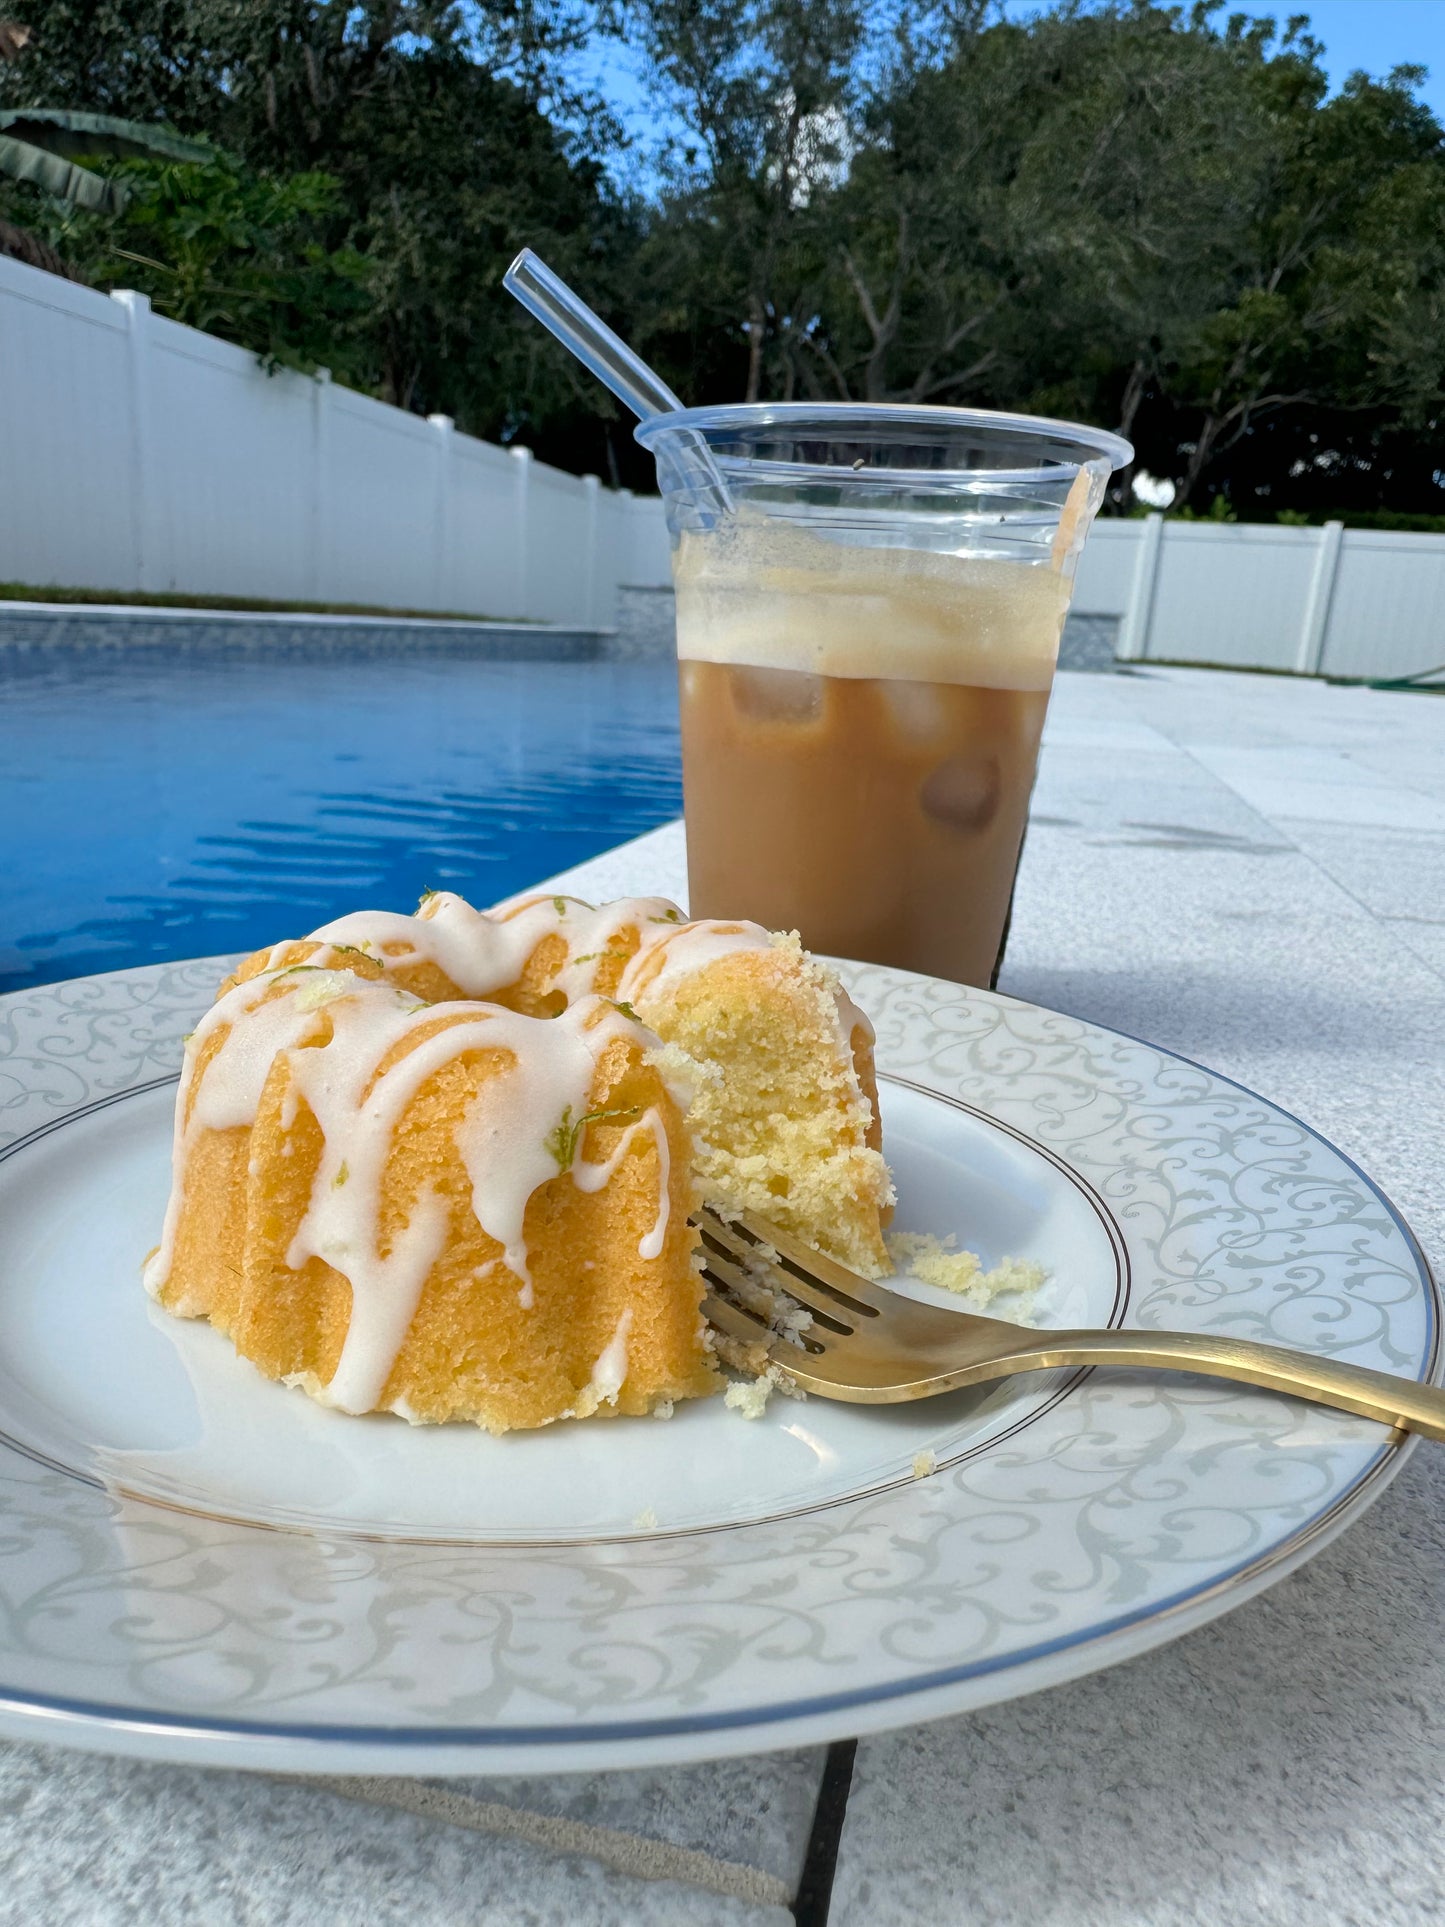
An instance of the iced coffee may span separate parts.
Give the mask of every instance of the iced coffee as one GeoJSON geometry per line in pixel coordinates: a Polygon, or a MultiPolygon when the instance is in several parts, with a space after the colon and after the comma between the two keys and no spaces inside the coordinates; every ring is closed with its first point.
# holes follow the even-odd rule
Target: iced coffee
{"type": "Polygon", "coordinates": [[[1010,900],[1069,587],[1045,548],[1035,564],[868,543],[743,511],[706,533],[681,533],[675,569],[690,905],[693,916],[749,918],[774,928],[798,928],[808,948],[986,986],[993,975],[1010,900]]]}
{"type": "Polygon", "coordinates": [[[1128,443],[1104,430],[993,411],[790,401],[671,411],[641,422],[636,438],[655,455],[673,545],[691,911],[799,931],[810,949],[988,986],[1000,959],[1045,713],[1075,566],[1111,470],[1133,458],[1128,443]]]}

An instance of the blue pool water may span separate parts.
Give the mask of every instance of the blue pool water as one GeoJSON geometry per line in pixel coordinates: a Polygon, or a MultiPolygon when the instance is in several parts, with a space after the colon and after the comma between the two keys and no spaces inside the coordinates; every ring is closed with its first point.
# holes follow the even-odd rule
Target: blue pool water
{"type": "Polygon", "coordinates": [[[680,813],[681,795],[674,670],[668,661],[483,662],[460,655],[340,654],[333,649],[210,651],[142,644],[134,647],[0,649],[0,990],[139,963],[253,948],[358,907],[413,908],[423,888],[450,887],[485,905],[680,813]]]}

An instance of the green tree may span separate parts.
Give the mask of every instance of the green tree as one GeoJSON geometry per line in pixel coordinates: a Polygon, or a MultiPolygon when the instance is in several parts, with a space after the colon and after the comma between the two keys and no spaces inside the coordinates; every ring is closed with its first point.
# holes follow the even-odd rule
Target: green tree
{"type": "MultiPolygon", "coordinates": [[[[206,149],[183,140],[164,128],[96,114],[34,106],[0,110],[0,177],[35,189],[46,201],[115,214],[124,209],[130,194],[125,185],[83,165],[78,157],[163,154],[175,159],[206,159],[206,149]]],[[[0,219],[0,251],[62,276],[70,272],[57,251],[31,229],[0,219]]],[[[20,61],[33,40],[32,30],[19,21],[0,18],[0,66],[20,61]]]]}
{"type": "Polygon", "coordinates": [[[1360,77],[1328,104],[1319,48],[1296,19],[1277,42],[1271,24],[1234,19],[1217,31],[1211,4],[1180,9],[1137,3],[1063,7],[1020,26],[965,11],[922,48],[907,36],[862,103],[853,163],[814,213],[825,266],[799,369],[811,392],[897,401],[950,401],[1084,415],[1118,425],[1137,440],[1149,468],[1176,478],[1181,504],[1220,488],[1263,500],[1298,476],[1297,436],[1329,420],[1328,440],[1355,449],[1387,424],[1430,421],[1440,393],[1438,237],[1445,198],[1439,127],[1414,96],[1408,71],[1380,85],[1360,77]]]}
{"type": "Polygon", "coordinates": [[[372,279],[369,262],[351,247],[327,248],[323,238],[340,204],[339,183],[321,172],[273,179],[256,175],[230,156],[213,152],[203,164],[134,160],[119,165],[109,178],[127,196],[118,218],[71,210],[52,218],[48,238],[95,286],[131,286],[148,294],[159,313],[251,348],[270,363],[307,369],[326,364],[339,379],[364,381],[371,372],[367,339],[372,279]]]}
{"type": "Polygon", "coordinates": [[[660,337],[694,367],[685,392],[700,399],[718,383],[735,397],[756,401],[765,389],[793,393],[799,349],[813,323],[827,206],[833,182],[846,167],[853,139],[851,87],[865,28],[862,0],[640,0],[636,10],[658,85],[685,133],[670,139],[660,156],[664,190],[639,267],[638,301],[649,345],[660,337]],[[665,291],[659,301],[648,300],[648,278],[665,291]]]}
{"type": "MultiPolygon", "coordinates": [[[[1438,439],[1445,400],[1445,151],[1413,72],[1351,81],[1333,100],[1307,23],[1225,18],[1219,1],[1067,0],[1025,18],[1004,17],[996,0],[470,0],[6,0],[32,41],[0,74],[0,113],[38,104],[170,126],[231,158],[201,168],[106,170],[137,189],[138,209],[112,231],[51,209],[32,244],[104,281],[118,260],[162,305],[282,358],[324,360],[362,387],[496,439],[522,437],[546,458],[640,482],[650,473],[618,408],[501,292],[500,274],[519,245],[534,245],[692,400],[804,396],[966,404],[1080,415],[1123,428],[1196,513],[1440,512],[1438,439]],[[616,120],[568,80],[588,33],[617,30],[646,55],[662,127],[647,169],[627,174],[616,120]]],[[[17,187],[0,190],[0,213],[20,217],[17,187]]]]}
{"type": "Polygon", "coordinates": [[[1252,440],[1271,417],[1355,417],[1352,439],[1382,415],[1405,411],[1422,425],[1432,420],[1441,394],[1442,352],[1429,324],[1438,316],[1442,288],[1440,234],[1445,215],[1445,172],[1439,127],[1411,91],[1418,76],[1407,71],[1379,84],[1358,76],[1335,99],[1322,104],[1318,70],[1292,75],[1285,61],[1264,62],[1257,78],[1272,113],[1278,143],[1247,229],[1250,254],[1213,309],[1177,327],[1161,386],[1185,418],[1195,417],[1184,452],[1179,501],[1190,501],[1210,472],[1252,440]]]}
{"type": "MultiPolygon", "coordinates": [[[[494,437],[524,434],[540,452],[606,464],[609,426],[596,415],[594,388],[500,290],[505,263],[526,242],[607,297],[635,240],[634,212],[608,188],[601,159],[616,131],[601,109],[567,93],[561,64],[593,17],[558,5],[484,4],[467,8],[422,0],[143,0],[14,0],[14,12],[35,29],[21,84],[13,71],[0,75],[0,103],[37,97],[140,118],[163,118],[239,157],[253,182],[281,185],[326,176],[338,186],[326,209],[292,207],[327,256],[367,262],[365,323],[327,359],[385,398],[423,411],[446,411],[473,432],[494,437]],[[591,111],[583,139],[573,126],[591,111]]],[[[260,309],[231,295],[229,303],[251,329],[260,309]]],[[[161,268],[181,268],[178,256],[149,250],[161,268]]],[[[174,240],[180,212],[160,210],[174,240]]],[[[259,188],[241,221],[258,211],[259,188]]]]}

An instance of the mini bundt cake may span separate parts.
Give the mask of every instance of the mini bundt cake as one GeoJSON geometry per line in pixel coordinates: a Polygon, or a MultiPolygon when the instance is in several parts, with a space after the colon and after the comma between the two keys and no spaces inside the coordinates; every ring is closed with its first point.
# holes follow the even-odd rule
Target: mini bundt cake
{"type": "Polygon", "coordinates": [[[870,1277],[890,1270],[881,1232],[893,1194],[881,1151],[871,1025],[830,971],[802,951],[795,937],[774,936],[751,922],[686,921],[676,906],[660,898],[624,899],[598,908],[565,896],[530,896],[482,913],[452,893],[432,892],[414,915],[360,911],[325,926],[309,938],[253,954],[228,983],[289,964],[308,962],[342,968],[360,956],[377,961],[393,982],[430,1002],[476,997],[533,1016],[551,1016],[587,993],[614,999],[692,1061],[695,1089],[689,1118],[697,1144],[695,1164],[703,1192],[711,1201],[758,1212],[870,1277]]]}
{"type": "Polygon", "coordinates": [[[688,922],[663,899],[633,899],[597,909],[567,897],[532,897],[483,914],[452,894],[428,894],[415,917],[364,911],[246,960],[188,1041],[177,1109],[173,1187],[161,1246],[146,1266],[147,1289],[177,1315],[209,1318],[258,1368],[348,1412],[390,1409],[414,1421],[470,1419],[496,1432],[596,1413],[645,1413],[717,1389],[688,1217],[698,1198],[761,1213],[871,1276],[888,1269],[881,1232],[892,1193],[879,1145],[871,1029],[831,974],[789,940],[743,923],[688,922]]]}

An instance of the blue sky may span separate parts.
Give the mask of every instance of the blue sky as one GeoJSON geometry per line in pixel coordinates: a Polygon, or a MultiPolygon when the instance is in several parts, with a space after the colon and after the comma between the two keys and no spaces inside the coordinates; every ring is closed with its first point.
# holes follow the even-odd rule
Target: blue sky
{"type": "Polygon", "coordinates": [[[1336,90],[1350,72],[1362,69],[1380,78],[1398,64],[1419,64],[1430,68],[1430,78],[1420,94],[1440,117],[1445,118],[1445,0],[1314,0],[1288,0],[1282,5],[1264,5],[1255,0],[1227,0],[1219,19],[1236,12],[1258,17],[1272,17],[1281,24],[1293,13],[1308,13],[1313,34],[1326,48],[1325,67],[1336,90]]]}
{"type": "MultiPolygon", "coordinates": [[[[1352,71],[1362,69],[1379,78],[1401,63],[1423,65],[1431,71],[1420,96],[1445,120],[1445,0],[1313,0],[1284,0],[1276,6],[1260,0],[1227,0],[1216,17],[1221,22],[1233,13],[1272,18],[1281,25],[1292,13],[1307,13],[1314,34],[1325,46],[1325,68],[1336,90],[1352,71]]],[[[662,119],[648,101],[643,67],[636,53],[613,44],[598,47],[582,64],[615,108],[644,153],[662,129],[662,119]]],[[[1039,0],[1003,0],[1008,12],[1018,18],[1039,10],[1039,0]]]]}
{"type": "MultiPolygon", "coordinates": [[[[1268,4],[1263,0],[1225,0],[1214,19],[1219,26],[1234,13],[1275,20],[1280,29],[1292,14],[1308,14],[1312,33],[1325,47],[1325,68],[1336,91],[1352,71],[1362,70],[1381,78],[1399,64],[1423,65],[1430,69],[1430,78],[1420,94],[1439,116],[1445,117],[1445,0],[1313,0],[1281,0],[1281,4],[1268,4]]],[[[1038,0],[1003,0],[1009,15],[1018,19],[1039,10],[1038,0]]]]}

